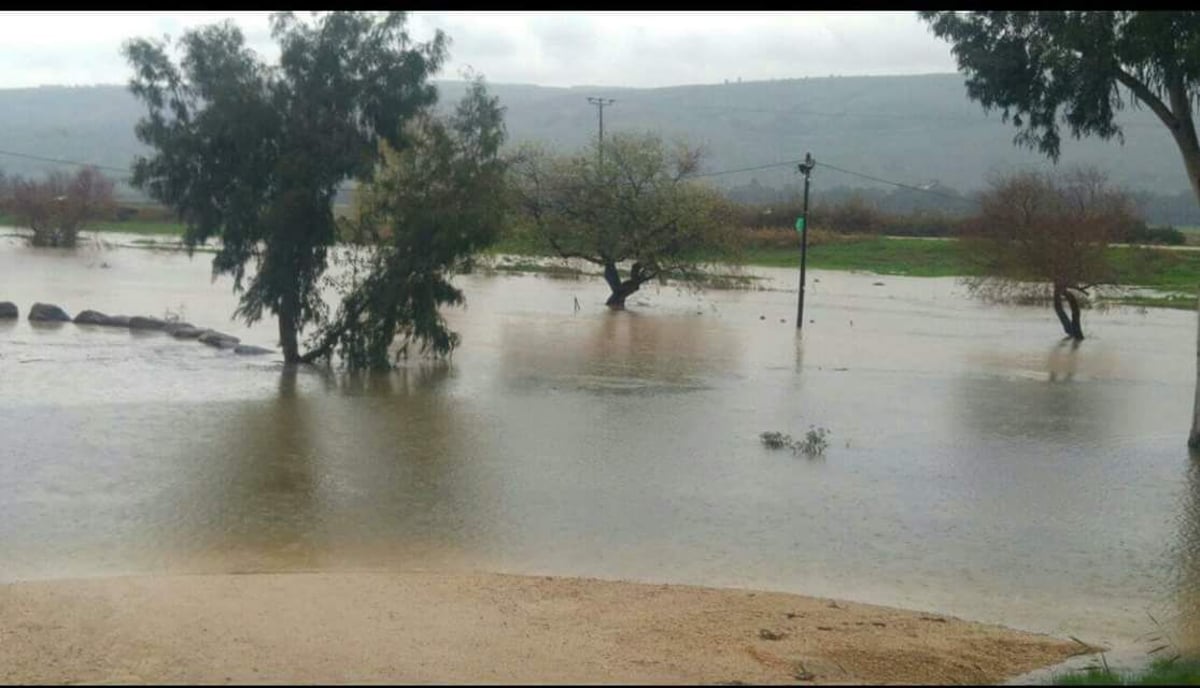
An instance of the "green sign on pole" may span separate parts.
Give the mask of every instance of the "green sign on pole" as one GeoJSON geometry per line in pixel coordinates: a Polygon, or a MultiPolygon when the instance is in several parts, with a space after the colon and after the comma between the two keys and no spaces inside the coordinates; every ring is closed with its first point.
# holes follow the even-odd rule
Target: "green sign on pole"
{"type": "Polygon", "coordinates": [[[796,219],[795,228],[798,233],[803,233],[805,226],[805,216],[801,216],[796,219]]]}

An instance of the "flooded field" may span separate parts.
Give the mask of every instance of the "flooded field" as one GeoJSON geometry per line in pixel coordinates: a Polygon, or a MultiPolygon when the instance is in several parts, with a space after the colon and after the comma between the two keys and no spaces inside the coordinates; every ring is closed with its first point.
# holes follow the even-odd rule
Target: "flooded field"
{"type": "Polygon", "coordinates": [[[275,343],[274,321],[248,328],[229,319],[236,302],[227,279],[210,280],[209,256],[121,247],[45,252],[6,237],[0,240],[0,299],[17,302],[23,319],[0,323],[0,573],[4,580],[149,572],[405,569],[453,568],[763,588],[929,610],[1130,648],[1161,623],[1197,616],[1200,570],[1200,469],[1184,448],[1194,394],[1196,314],[1182,311],[1118,309],[1085,315],[1086,342],[1072,349],[1049,309],[984,307],[968,299],[954,280],[811,271],[803,336],[795,332],[795,271],[756,269],[767,289],[692,293],[653,287],[632,297],[629,312],[609,313],[602,281],[476,274],[457,277],[469,304],[446,314],[464,342],[448,364],[416,363],[390,376],[345,376],[314,369],[284,372],[276,357],[243,357],[160,334],[77,325],[33,326],[24,317],[34,300],[128,315],[175,315],[266,347],[275,343]],[[830,429],[830,446],[819,460],[766,450],[757,435],[772,429],[801,436],[811,425],[830,429]]]}

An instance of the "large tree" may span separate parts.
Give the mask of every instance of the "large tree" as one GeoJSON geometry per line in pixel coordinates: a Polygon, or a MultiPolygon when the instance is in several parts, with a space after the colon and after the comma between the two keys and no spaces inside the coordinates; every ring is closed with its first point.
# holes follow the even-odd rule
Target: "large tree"
{"type": "Polygon", "coordinates": [[[514,183],[523,217],[534,229],[535,236],[560,257],[581,259],[601,267],[611,293],[605,305],[616,309],[623,308],[628,297],[650,280],[694,280],[704,275],[703,264],[697,257],[702,250],[723,247],[730,234],[725,216],[728,206],[714,190],[689,178],[699,170],[701,151],[681,144],[671,147],[654,134],[621,134],[573,155],[551,156],[529,147],[516,156],[514,183]],[[621,265],[628,263],[628,272],[622,275],[621,265]]]}
{"type": "Polygon", "coordinates": [[[972,294],[993,302],[1051,302],[1067,338],[1084,340],[1080,308],[1094,289],[1115,282],[1115,271],[1108,258],[1108,245],[1125,237],[1137,221],[1132,200],[1125,193],[1109,187],[1102,172],[1082,169],[1056,175],[1028,171],[999,178],[980,196],[980,213],[967,222],[962,245],[969,260],[981,271],[979,276],[965,280],[972,294]]]}
{"type": "MultiPolygon", "coordinates": [[[[1123,136],[1115,117],[1128,101],[1149,108],[1170,132],[1182,156],[1185,172],[1196,198],[1200,202],[1200,149],[1193,109],[1200,100],[1200,11],[987,11],[979,12],[925,11],[919,13],[937,36],[950,41],[959,67],[966,75],[967,94],[988,109],[1000,108],[1004,118],[1020,128],[1017,141],[1035,147],[1056,161],[1061,147],[1060,119],[1074,136],[1095,135],[1105,139],[1123,136]]],[[[1200,449],[1200,365],[1199,361],[1193,423],[1187,444],[1200,449]]]]}
{"type": "Polygon", "coordinates": [[[463,293],[449,282],[448,273],[464,265],[471,255],[494,241],[507,214],[506,162],[499,154],[504,138],[503,110],[495,97],[490,97],[481,79],[475,79],[452,115],[439,118],[428,112],[408,123],[410,146],[399,152],[384,144],[384,158],[373,180],[356,191],[354,216],[346,223],[346,264],[337,281],[344,297],[335,317],[315,335],[313,348],[303,358],[307,361],[328,357],[336,350],[351,368],[388,368],[415,343],[424,351],[437,355],[447,355],[459,341],[456,334],[448,330],[438,307],[463,303],[463,293]]]}
{"type": "Polygon", "coordinates": [[[136,126],[137,138],[154,149],[154,155],[135,160],[133,183],[179,213],[186,226],[184,240],[190,248],[215,236],[222,242],[213,262],[214,273],[231,273],[242,296],[236,314],[251,323],[262,317],[264,309],[278,316],[280,343],[287,363],[301,362],[298,335],[306,325],[321,325],[327,312],[317,289],[337,234],[332,204],[339,186],[347,180],[368,180],[380,158],[382,141],[400,152],[408,146],[405,124],[436,101],[436,89],[427,81],[445,59],[445,38],[440,32],[428,43],[414,43],[406,29],[406,13],[331,12],[306,22],[287,12],[272,16],[272,34],[280,48],[279,64],[270,66],[246,46],[242,32],[230,21],[186,32],[178,42],[183,56],[177,65],[168,54],[168,43],[141,39],[128,42],[123,50],[135,72],[129,88],[149,109],[136,126]],[[253,261],[255,269],[247,284],[247,265],[253,261]]]}

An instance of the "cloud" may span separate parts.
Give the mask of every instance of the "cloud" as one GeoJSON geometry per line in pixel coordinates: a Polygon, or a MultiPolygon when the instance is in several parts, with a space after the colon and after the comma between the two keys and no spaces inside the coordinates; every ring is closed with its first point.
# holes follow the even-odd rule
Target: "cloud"
{"type": "MultiPolygon", "coordinates": [[[[452,78],[468,64],[494,82],[529,83],[555,86],[592,85],[648,87],[693,83],[718,83],[726,79],[760,80],[806,76],[950,72],[956,69],[947,44],[933,37],[912,12],[435,12],[411,14],[410,28],[415,40],[428,40],[439,27],[452,39],[449,60],[442,75],[452,78]]],[[[185,29],[230,18],[244,30],[248,44],[267,59],[275,59],[279,52],[270,36],[267,12],[7,12],[0,15],[0,87],[26,86],[41,83],[125,83],[129,70],[120,55],[121,44],[131,37],[178,37],[185,29]]]]}

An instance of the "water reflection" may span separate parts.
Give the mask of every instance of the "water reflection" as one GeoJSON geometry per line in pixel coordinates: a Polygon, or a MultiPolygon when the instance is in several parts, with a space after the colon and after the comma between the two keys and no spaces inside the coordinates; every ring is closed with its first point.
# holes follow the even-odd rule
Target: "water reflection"
{"type": "MultiPolygon", "coordinates": [[[[71,326],[36,330],[25,320],[0,328],[0,575],[38,577],[145,571],[336,569],[383,566],[438,567],[447,560],[476,568],[773,588],[930,609],[1099,641],[1145,631],[1147,605],[1171,589],[1170,570],[1194,577],[1196,478],[1177,460],[1191,405],[1195,323],[1191,314],[1096,314],[1094,337],[1079,347],[1060,343],[1041,309],[988,309],[951,294],[952,282],[857,275],[823,276],[802,336],[794,326],[795,292],[711,292],[709,309],[669,289],[645,294],[650,305],[615,314],[602,307],[603,284],[475,275],[461,278],[471,307],[446,313],[464,344],[448,364],[408,363],[395,374],[344,375],[328,369],[293,368],[167,337],[71,326]],[[757,436],[766,429],[801,435],[810,424],[832,429],[831,446],[821,463],[763,449],[757,436]]],[[[208,259],[119,249],[110,270],[90,269],[70,258],[0,248],[0,294],[25,308],[35,300],[128,313],[157,313],[182,303],[190,321],[220,327],[235,307],[227,284],[210,285],[208,259]]],[[[274,341],[273,323],[228,328],[251,343],[274,341]]]]}
{"type": "Polygon", "coordinates": [[[1073,380],[1078,366],[1078,359],[1077,355],[1081,341],[1072,338],[1063,340],[1052,349],[1047,361],[1048,378],[1049,382],[1068,382],[1073,380]]]}
{"type": "Polygon", "coordinates": [[[1187,469],[1187,487],[1180,501],[1178,518],[1179,532],[1176,547],[1175,571],[1179,618],[1177,626],[1179,630],[1178,649],[1189,656],[1200,656],[1200,453],[1194,452],[1189,457],[1187,469]]]}
{"type": "Polygon", "coordinates": [[[501,369],[510,382],[518,387],[566,387],[620,393],[695,389],[704,387],[706,377],[737,369],[740,359],[736,341],[724,327],[703,316],[615,311],[584,318],[541,320],[512,319],[501,322],[501,369]]]}

